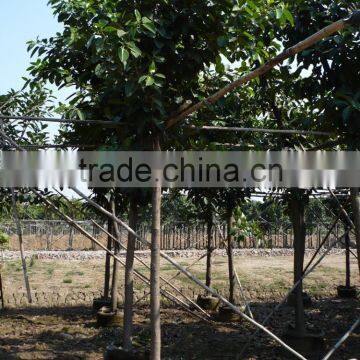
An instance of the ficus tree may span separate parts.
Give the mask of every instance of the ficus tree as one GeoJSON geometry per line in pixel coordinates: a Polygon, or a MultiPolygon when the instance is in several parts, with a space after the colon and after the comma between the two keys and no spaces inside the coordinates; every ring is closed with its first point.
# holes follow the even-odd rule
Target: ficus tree
{"type": "MultiPolygon", "coordinates": [[[[273,0],[265,2],[259,0],[234,2],[225,0],[213,2],[173,1],[149,1],[135,2],[108,0],[100,2],[92,0],[49,0],[57,19],[65,26],[63,31],[48,39],[39,39],[29,43],[29,50],[38,56],[28,69],[35,81],[43,79],[60,86],[72,86],[76,88],[67,108],[70,115],[82,118],[103,118],[119,122],[118,130],[96,129],[81,125],[72,126],[61,133],[63,138],[77,140],[80,144],[106,142],[116,148],[122,147],[157,150],[164,149],[168,145],[161,136],[163,121],[187,104],[197,100],[198,79],[203,70],[215,63],[220,70],[223,56],[232,62],[253,59],[263,59],[276,50],[272,32],[264,31],[269,24],[293,20],[282,0],[273,0]],[[279,9],[283,9],[284,18],[279,16],[279,9]]],[[[152,276],[152,359],[160,359],[159,285],[158,263],[161,190],[154,187],[153,205],[152,276]]]]}

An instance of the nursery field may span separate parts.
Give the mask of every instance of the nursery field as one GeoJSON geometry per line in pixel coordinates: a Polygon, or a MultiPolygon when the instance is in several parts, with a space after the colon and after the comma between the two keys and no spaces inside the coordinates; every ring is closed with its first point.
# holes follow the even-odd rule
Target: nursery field
{"type": "MultiPolygon", "coordinates": [[[[87,293],[100,292],[103,286],[103,267],[105,262],[101,259],[80,261],[74,260],[45,260],[32,258],[27,261],[29,277],[32,291],[40,293],[55,293],[61,291],[65,293],[71,293],[75,296],[77,292],[87,293]]],[[[235,258],[235,266],[245,291],[249,299],[263,299],[269,297],[276,299],[284,295],[291,287],[293,280],[292,272],[293,264],[293,256],[276,256],[272,257],[252,256],[240,256],[235,258]]],[[[318,297],[335,295],[337,286],[345,281],[345,257],[341,255],[327,255],[320,264],[304,281],[304,289],[314,296],[318,297]]],[[[2,272],[5,296],[11,294],[12,298],[22,295],[25,291],[20,260],[6,262],[2,272]]],[[[213,287],[222,292],[225,296],[228,282],[227,257],[219,256],[213,259],[213,287]]],[[[188,292],[197,294],[202,291],[187,278],[183,275],[179,275],[171,282],[188,292]]],[[[206,259],[203,259],[191,267],[192,273],[203,281],[205,280],[206,259]]],[[[168,280],[177,274],[177,270],[162,259],[161,264],[161,275],[168,280]]],[[[135,291],[139,297],[148,291],[143,283],[135,280],[135,291]]],[[[354,281],[358,281],[356,258],[351,257],[351,267],[354,281]]],[[[197,258],[175,258],[179,263],[185,267],[189,266],[197,258]]],[[[143,274],[148,274],[148,270],[142,264],[135,267],[143,274]]],[[[120,269],[120,288],[122,287],[123,277],[123,269],[120,269]]],[[[150,259],[143,258],[143,262],[150,263],[150,259]]],[[[309,260],[309,254],[304,261],[309,260]]]]}
{"type": "MultiPolygon", "coordinates": [[[[9,302],[7,310],[1,314],[0,329],[0,359],[101,359],[107,345],[121,336],[121,328],[100,329],[96,327],[96,321],[91,309],[91,298],[100,294],[103,284],[103,260],[74,261],[36,260],[28,260],[30,281],[35,303],[30,307],[26,305],[24,297],[20,305],[9,302]],[[51,294],[66,294],[56,297],[51,294]]],[[[203,322],[169,303],[163,301],[162,317],[163,359],[235,359],[255,328],[246,322],[235,323],[203,322]]],[[[304,287],[314,300],[313,306],[306,310],[306,318],[316,328],[324,330],[327,347],[333,345],[359,314],[360,304],[355,300],[341,300],[336,298],[336,286],[344,282],[344,255],[329,255],[304,282],[304,287]]],[[[265,257],[251,256],[247,257],[235,257],[235,265],[247,297],[251,304],[255,319],[261,322],[291,286],[292,280],[292,256],[265,257]]],[[[283,353],[276,343],[260,332],[243,357],[243,359],[288,359],[289,355],[283,353]]],[[[8,261],[3,270],[5,299],[20,297],[24,292],[20,261],[8,261]]],[[[150,321],[148,307],[145,300],[135,306],[135,342],[146,348],[150,347],[150,321]]],[[[213,286],[225,295],[227,287],[227,258],[219,256],[213,260],[213,286]]],[[[293,309],[284,305],[270,322],[268,327],[280,336],[293,318],[293,309]]],[[[347,359],[356,357],[360,352],[360,336],[354,333],[336,355],[336,359],[347,359]]],[[[195,298],[202,291],[181,275],[171,281],[189,296],[195,298]]],[[[161,272],[163,277],[169,279],[178,273],[169,264],[161,263],[161,272]]],[[[193,273],[203,280],[206,261],[202,260],[192,268],[193,273]]],[[[135,286],[136,298],[140,298],[149,291],[142,284],[136,282],[135,286]]],[[[355,261],[352,259],[353,283],[359,285],[355,261]]],[[[194,258],[177,258],[182,265],[187,266],[193,262],[194,258]]],[[[140,266],[136,268],[147,275],[145,268],[140,266]]],[[[121,285],[118,293],[122,293],[121,285]]]]}

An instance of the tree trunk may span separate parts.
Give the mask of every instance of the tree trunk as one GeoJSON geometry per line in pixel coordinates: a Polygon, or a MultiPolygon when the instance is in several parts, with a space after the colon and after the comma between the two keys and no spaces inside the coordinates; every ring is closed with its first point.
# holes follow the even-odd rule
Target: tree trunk
{"type": "Polygon", "coordinates": [[[352,188],[351,191],[352,208],[353,212],[355,229],[356,240],[357,254],[358,262],[359,276],[360,274],[360,198],[359,189],[357,188],[352,188]]]}
{"type": "MultiPolygon", "coordinates": [[[[161,184],[158,183],[153,189],[152,198],[152,225],[151,248],[151,360],[161,360],[161,333],[160,310],[160,241],[161,219],[161,184]]],[[[156,135],[153,148],[156,152],[160,150],[160,142],[159,135],[156,135]]],[[[156,172],[154,177],[157,177],[156,172]]]]}
{"type": "MultiPolygon", "coordinates": [[[[112,289],[111,295],[112,307],[112,311],[115,312],[117,311],[118,292],[119,270],[119,263],[118,261],[114,261],[113,268],[112,289]]],[[[113,227],[116,238],[120,241],[120,234],[119,230],[118,225],[114,220],[113,222],[113,227]]],[[[114,252],[115,256],[117,256],[119,252],[120,248],[118,243],[114,243],[114,252]]],[[[116,215],[114,199],[112,197],[111,202],[111,206],[113,215],[116,215]]]]}
{"type": "Polygon", "coordinates": [[[211,286],[212,266],[212,254],[213,250],[212,243],[212,235],[213,221],[212,216],[208,218],[207,227],[207,252],[206,271],[206,286],[210,287],[211,286]]]}
{"type": "Polygon", "coordinates": [[[32,303],[32,298],[29,281],[28,277],[27,268],[26,262],[24,254],[23,240],[21,224],[19,215],[17,210],[16,203],[16,198],[14,190],[13,189],[11,190],[12,198],[13,212],[14,220],[16,225],[19,243],[19,248],[21,257],[23,272],[25,285],[27,293],[28,301],[30,303],[32,303]]]}
{"type": "Polygon", "coordinates": [[[229,208],[227,211],[227,245],[228,264],[229,278],[229,302],[234,303],[235,276],[233,258],[233,235],[232,230],[234,226],[234,223],[233,208],[229,208]]]}
{"type": "MultiPolygon", "coordinates": [[[[306,227],[305,229],[304,213],[305,209],[303,201],[296,196],[297,192],[293,192],[291,196],[289,204],[289,210],[294,232],[294,284],[301,279],[303,272],[305,245],[306,227]]],[[[303,285],[301,281],[294,291],[295,301],[295,331],[300,334],[305,334],[305,321],[303,299],[302,293],[303,291],[303,285]]]]}
{"type": "Polygon", "coordinates": [[[351,284],[350,277],[351,277],[350,272],[350,229],[351,228],[347,227],[347,232],[345,236],[346,255],[346,287],[349,288],[350,288],[350,282],[351,284]]]}
{"type": "MultiPolygon", "coordinates": [[[[110,273],[111,261],[111,257],[109,253],[106,253],[105,265],[104,286],[104,298],[107,299],[109,298],[110,284],[110,273]]],[[[107,223],[108,232],[113,235],[113,230],[112,221],[109,217],[107,223]]],[[[108,236],[107,239],[107,249],[111,251],[112,245],[112,240],[110,236],[108,236]]]]}
{"type": "MultiPolygon", "coordinates": [[[[125,351],[131,351],[132,347],[133,318],[133,278],[135,246],[136,240],[134,234],[128,233],[127,251],[126,255],[125,278],[125,290],[124,313],[124,326],[123,347],[125,351]]],[[[137,201],[135,196],[130,196],[129,219],[129,227],[136,230],[138,212],[137,214],[137,201]]]]}

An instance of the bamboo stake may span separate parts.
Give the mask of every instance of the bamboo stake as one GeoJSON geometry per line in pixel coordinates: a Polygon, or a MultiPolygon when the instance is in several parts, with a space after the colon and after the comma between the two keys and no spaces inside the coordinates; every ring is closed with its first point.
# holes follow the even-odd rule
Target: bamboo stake
{"type": "MultiPolygon", "coordinates": [[[[314,270],[331,250],[337,242],[341,240],[345,235],[347,233],[345,233],[332,244],[321,256],[315,263],[312,267],[310,267],[292,287],[287,293],[283,299],[269,314],[265,319],[262,324],[264,326],[267,324],[272,317],[280,308],[286,301],[288,298],[302,281],[314,270]]],[[[258,328],[250,337],[248,341],[240,352],[239,357],[241,358],[242,355],[246,350],[250,343],[258,333],[259,332],[258,328]]]]}
{"type": "Polygon", "coordinates": [[[335,200],[346,220],[351,228],[355,228],[355,226],[347,212],[343,206],[340,202],[336,195],[334,193],[329,187],[328,189],[331,195],[335,200]]]}
{"type": "MultiPolygon", "coordinates": [[[[118,293],[119,271],[119,263],[116,261],[114,261],[113,267],[111,295],[111,299],[112,309],[113,312],[117,312],[118,306],[118,293]]],[[[114,244],[114,253],[117,257],[119,255],[120,247],[119,245],[121,237],[118,225],[116,222],[113,222],[113,227],[116,237],[117,241],[114,244]]],[[[113,194],[111,195],[110,204],[111,210],[113,215],[115,216],[116,212],[115,207],[114,195],[113,194]]]]}
{"type": "MultiPolygon", "coordinates": [[[[301,359],[306,360],[303,356],[290,347],[285,343],[282,340],[261,324],[252,319],[244,313],[239,310],[236,306],[231,303],[224,297],[218,293],[214,289],[207,286],[200,280],[195,276],[193,275],[187,270],[164,252],[160,252],[160,255],[190,279],[209,293],[216,297],[227,306],[231,308],[235,312],[248,321],[263,331],[276,341],[283,347],[296,356],[301,359]]],[[[75,192],[92,205],[108,216],[113,218],[112,214],[103,208],[98,204],[89,198],[79,190],[75,188],[70,188],[75,192]]],[[[114,220],[116,221],[128,231],[130,232],[137,238],[146,245],[148,246],[151,244],[140,236],[124,222],[120,219],[115,217],[114,220]]]]}
{"type": "Polygon", "coordinates": [[[356,246],[357,250],[358,268],[360,275],[360,200],[359,189],[355,188],[351,188],[351,195],[352,207],[354,216],[355,228],[356,246]]]}
{"type": "MultiPolygon", "coordinates": [[[[135,251],[135,246],[136,242],[134,237],[132,234],[128,233],[127,249],[126,254],[125,281],[125,289],[124,312],[124,317],[123,322],[124,326],[123,343],[123,347],[125,351],[131,351],[132,349],[133,318],[133,304],[134,300],[133,293],[134,289],[133,280],[134,263],[135,251]]],[[[138,217],[138,213],[136,197],[134,195],[130,196],[129,213],[129,224],[132,228],[136,228],[138,217]]]]}
{"type": "Polygon", "coordinates": [[[54,118],[40,117],[28,116],[24,116],[8,115],[0,114],[0,118],[4,119],[5,120],[20,120],[26,122],[38,121],[45,122],[61,123],[70,124],[93,125],[102,125],[106,127],[117,127],[122,125],[118,123],[113,121],[99,120],[82,120],[72,119],[54,118]]]}
{"type": "Polygon", "coordinates": [[[295,45],[283,51],[283,52],[271,59],[266,63],[253,71],[241,77],[237,81],[232,82],[209,97],[187,108],[178,115],[169,118],[166,122],[166,128],[169,129],[182,121],[190,115],[209,104],[213,104],[229,93],[254,79],[263,75],[289,58],[312,46],[318,42],[342,30],[349,25],[359,24],[359,11],[355,11],[349,19],[341,19],[329,25],[295,45]]]}
{"type": "MultiPolygon", "coordinates": [[[[175,291],[187,300],[200,311],[209,318],[211,316],[195,302],[184,294],[176,287],[170,281],[178,275],[175,276],[168,280],[160,276],[160,280],[166,283],[165,284],[169,286],[175,291]]],[[[128,248],[123,245],[118,239],[103,227],[94,220],[92,218],[91,221],[94,225],[108,236],[112,240],[124,250],[128,255],[128,248]]],[[[134,258],[144,266],[150,270],[150,266],[139,257],[134,254],[134,258]]],[[[61,196],[72,206],[72,205],[68,198],[59,191],[55,189],[54,190],[61,196]]],[[[148,293],[140,299],[134,304],[136,304],[140,301],[151,293],[148,293]]],[[[143,243],[136,238],[133,239],[141,244],[143,243]]]]}
{"type": "Polygon", "coordinates": [[[274,129],[258,128],[236,127],[232,127],[210,126],[204,126],[198,127],[190,125],[185,128],[197,131],[209,131],[232,132],[248,132],[271,133],[287,134],[302,135],[311,135],[326,136],[330,136],[335,135],[328,132],[314,131],[303,130],[281,129],[274,129]]]}
{"type": "MultiPolygon", "coordinates": [[[[152,189],[152,216],[151,249],[151,258],[150,289],[151,293],[150,300],[151,335],[151,360],[161,360],[161,329],[160,308],[161,304],[160,299],[160,244],[161,222],[161,204],[162,190],[161,183],[158,182],[152,189]]],[[[153,140],[153,151],[160,151],[160,137],[157,132],[153,140]]],[[[156,170],[155,176],[159,179],[161,178],[156,170]]]]}
{"type": "Polygon", "coordinates": [[[13,212],[14,220],[17,228],[17,232],[19,243],[19,247],[22,264],[25,285],[27,293],[28,302],[31,304],[32,302],[32,298],[29,281],[26,262],[24,254],[23,240],[21,224],[16,204],[16,199],[14,189],[11,189],[13,212]]]}
{"type": "MultiPolygon", "coordinates": [[[[62,212],[59,208],[50,201],[37,190],[32,191],[45,202],[49,206],[62,218],[68,223],[75,228],[81,233],[106,252],[123,266],[125,267],[125,263],[117,256],[109,250],[100,242],[85,230],[73,220],[68,216],[62,212]]],[[[190,313],[198,318],[207,322],[209,322],[209,320],[194,312],[190,310],[187,304],[182,301],[172,294],[165,290],[161,290],[161,293],[164,297],[173,302],[177,305],[179,305],[186,311],[190,313]]],[[[135,275],[141,280],[148,285],[150,285],[149,279],[138,271],[134,270],[135,275]]]]}
{"type": "MultiPolygon", "coordinates": [[[[202,255],[186,267],[187,270],[189,270],[196,264],[204,258],[207,254],[206,253],[202,255]]],[[[139,299],[136,301],[135,305],[137,304],[150,295],[150,292],[148,292],[139,299]]],[[[176,274],[169,279],[168,280],[170,283],[173,279],[174,280],[181,274],[182,274],[179,270],[176,274]]]]}
{"type": "MultiPolygon", "coordinates": [[[[165,284],[169,286],[176,292],[183,297],[188,301],[206,316],[209,317],[211,316],[203,309],[197,304],[187,296],[180,291],[177,287],[170,282],[171,280],[172,279],[168,280],[160,276],[160,280],[162,280],[165,284]]],[[[111,237],[114,241],[118,243],[118,244],[123,250],[127,252],[128,250],[124,245],[120,243],[117,239],[110,234],[100,225],[95,221],[91,220],[95,226],[96,226],[105,233],[111,237]]],[[[151,270],[149,265],[145,262],[139,257],[135,255],[134,256],[135,259],[149,270],[151,270]]],[[[136,241],[140,241],[137,238],[136,241]]]]}
{"type": "Polygon", "coordinates": [[[358,318],[348,331],[344,334],[334,346],[322,359],[323,360],[328,360],[333,354],[346,340],[355,329],[359,326],[360,322],[360,318],[358,318]]]}
{"type": "MultiPolygon", "coordinates": [[[[251,310],[250,304],[247,300],[247,299],[243,290],[243,288],[238,275],[235,266],[234,268],[234,272],[235,278],[239,287],[240,293],[245,303],[245,306],[248,311],[251,318],[254,319],[254,317],[251,310]]],[[[220,235],[223,239],[222,243],[226,244],[226,240],[221,231],[219,224],[217,224],[218,230],[219,228],[220,235]]]]}

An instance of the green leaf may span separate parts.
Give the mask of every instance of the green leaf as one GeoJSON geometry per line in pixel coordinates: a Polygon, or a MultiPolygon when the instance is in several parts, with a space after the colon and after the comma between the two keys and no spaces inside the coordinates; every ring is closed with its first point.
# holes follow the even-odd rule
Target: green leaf
{"type": "Polygon", "coordinates": [[[129,53],[125,47],[120,47],[122,48],[118,49],[118,55],[120,59],[121,62],[123,63],[124,67],[126,66],[128,58],[129,58],[129,53]]]}
{"type": "Polygon", "coordinates": [[[277,8],[276,11],[276,19],[281,19],[283,15],[283,9],[281,8],[277,8]]]}
{"type": "Polygon", "coordinates": [[[294,23],[294,19],[292,15],[289,10],[285,8],[284,10],[283,8],[283,16],[284,16],[286,20],[288,20],[291,25],[294,26],[295,22],[294,23]]]}
{"type": "Polygon", "coordinates": [[[151,33],[156,34],[156,30],[154,22],[149,19],[150,18],[144,17],[142,19],[143,25],[146,29],[150,31],[151,33]]]}
{"type": "Polygon", "coordinates": [[[122,37],[128,33],[124,31],[125,30],[119,29],[117,31],[117,36],[121,38],[122,37]]]}
{"type": "Polygon", "coordinates": [[[154,84],[155,82],[154,78],[150,76],[147,76],[146,79],[145,85],[148,86],[150,86],[154,84]]]}
{"type": "Polygon", "coordinates": [[[156,77],[164,79],[167,77],[165,75],[160,73],[156,73],[155,76],[156,77]]]}
{"type": "Polygon", "coordinates": [[[141,14],[140,13],[136,8],[135,12],[135,16],[137,21],[140,22],[141,20],[141,14]]]}
{"type": "Polygon", "coordinates": [[[79,118],[79,119],[84,120],[85,120],[85,116],[83,112],[79,109],[76,110],[76,111],[79,118]]]}
{"type": "Polygon", "coordinates": [[[132,54],[135,58],[139,57],[142,53],[140,49],[136,46],[134,42],[130,42],[126,44],[128,45],[128,47],[130,50],[132,54]]]}
{"type": "Polygon", "coordinates": [[[153,60],[149,67],[149,73],[153,73],[151,74],[155,73],[156,69],[156,66],[154,61],[153,60]]]}
{"type": "Polygon", "coordinates": [[[101,64],[98,64],[95,69],[95,74],[97,77],[101,77],[104,71],[104,70],[101,64]]]}

